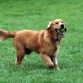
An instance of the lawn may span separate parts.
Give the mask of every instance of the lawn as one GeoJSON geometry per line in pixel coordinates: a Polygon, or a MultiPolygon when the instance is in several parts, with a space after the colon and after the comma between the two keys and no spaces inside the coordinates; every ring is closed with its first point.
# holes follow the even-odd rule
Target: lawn
{"type": "Polygon", "coordinates": [[[25,29],[39,30],[46,29],[49,21],[53,20],[57,18],[60,18],[64,20],[68,30],[66,34],[60,47],[60,50],[58,56],[59,66],[61,70],[61,71],[54,69],[51,70],[47,68],[43,62],[38,54],[34,53],[33,53],[30,55],[26,55],[26,56],[23,60],[23,64],[20,66],[15,65],[16,55],[14,47],[12,45],[13,39],[10,39],[4,42],[0,41],[0,83],[83,83],[83,1],[81,0],[0,0],[0,29],[3,29],[9,31],[15,31],[25,29]]]}

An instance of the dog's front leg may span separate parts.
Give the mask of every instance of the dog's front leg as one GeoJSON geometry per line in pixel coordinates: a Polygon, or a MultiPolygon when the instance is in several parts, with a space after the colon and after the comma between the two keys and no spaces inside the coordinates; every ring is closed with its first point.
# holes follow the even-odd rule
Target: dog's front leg
{"type": "Polygon", "coordinates": [[[53,63],[55,68],[59,69],[57,58],[57,56],[51,56],[51,59],[53,63]]]}
{"type": "Polygon", "coordinates": [[[56,56],[55,58],[55,64],[54,64],[57,69],[60,70],[58,65],[58,61],[56,56]]]}
{"type": "Polygon", "coordinates": [[[40,53],[41,56],[46,65],[50,68],[54,68],[54,65],[50,57],[46,54],[40,53]]]}

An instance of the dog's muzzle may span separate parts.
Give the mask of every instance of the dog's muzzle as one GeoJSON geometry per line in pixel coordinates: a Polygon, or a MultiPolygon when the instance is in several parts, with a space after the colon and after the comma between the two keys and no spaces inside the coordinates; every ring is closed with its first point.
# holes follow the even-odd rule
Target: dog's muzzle
{"type": "Polygon", "coordinates": [[[60,34],[61,35],[63,35],[65,31],[66,32],[67,31],[66,26],[65,28],[64,24],[61,24],[61,28],[60,29],[56,29],[56,32],[60,34]]]}

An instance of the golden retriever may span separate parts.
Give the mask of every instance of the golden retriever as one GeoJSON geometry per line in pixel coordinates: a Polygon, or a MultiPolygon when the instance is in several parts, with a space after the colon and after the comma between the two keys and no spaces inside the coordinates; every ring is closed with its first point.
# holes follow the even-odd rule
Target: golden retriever
{"type": "Polygon", "coordinates": [[[13,38],[14,39],[13,44],[16,49],[16,55],[17,59],[16,60],[16,64],[21,64],[22,60],[25,55],[25,54],[29,54],[33,51],[39,54],[40,54],[41,57],[45,63],[49,68],[54,68],[55,66],[58,70],[59,69],[57,59],[58,46],[60,45],[61,41],[64,36],[65,31],[66,33],[66,28],[63,21],[64,20],[58,19],[55,20],[49,23],[47,29],[45,30],[38,31],[28,30],[24,30],[20,31],[12,32],[5,31],[0,29],[0,39],[5,40],[9,38],[13,38]]]}

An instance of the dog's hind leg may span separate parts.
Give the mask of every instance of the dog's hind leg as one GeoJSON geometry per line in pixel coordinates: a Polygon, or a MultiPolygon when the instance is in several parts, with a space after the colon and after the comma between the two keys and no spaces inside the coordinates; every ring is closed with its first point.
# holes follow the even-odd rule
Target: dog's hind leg
{"type": "Polygon", "coordinates": [[[17,51],[16,55],[17,53],[16,58],[16,64],[19,65],[22,63],[22,59],[23,59],[25,54],[24,50],[19,50],[21,49],[17,50],[17,51]]]}
{"type": "Polygon", "coordinates": [[[18,36],[14,38],[14,40],[13,44],[16,50],[16,64],[19,65],[21,64],[23,59],[25,55],[25,51],[23,43],[22,43],[20,38],[18,36]]]}
{"type": "Polygon", "coordinates": [[[21,42],[14,41],[14,46],[16,49],[16,63],[17,65],[21,64],[22,60],[23,59],[25,55],[25,51],[23,45],[22,46],[21,42]]]}

